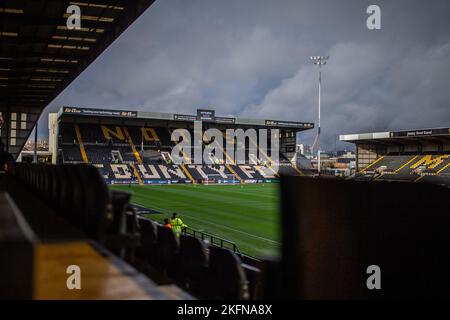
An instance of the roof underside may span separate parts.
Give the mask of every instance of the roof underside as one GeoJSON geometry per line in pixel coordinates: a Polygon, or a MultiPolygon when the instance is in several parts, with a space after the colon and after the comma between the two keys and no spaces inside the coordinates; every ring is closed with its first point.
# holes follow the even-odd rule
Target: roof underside
{"type": "Polygon", "coordinates": [[[44,108],[84,70],[133,22],[152,4],[155,0],[103,0],[81,1],[49,0],[30,0],[24,1],[6,0],[0,2],[0,110],[5,122],[0,134],[3,142],[10,153],[17,157],[44,108]],[[66,25],[68,16],[67,9],[70,4],[78,5],[81,10],[81,30],[68,30],[66,25]]]}

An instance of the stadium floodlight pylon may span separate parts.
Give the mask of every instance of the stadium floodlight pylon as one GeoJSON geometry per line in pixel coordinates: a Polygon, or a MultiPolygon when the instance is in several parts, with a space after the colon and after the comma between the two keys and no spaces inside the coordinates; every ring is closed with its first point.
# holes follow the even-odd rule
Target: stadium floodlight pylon
{"type": "Polygon", "coordinates": [[[317,143],[317,147],[318,169],[318,175],[320,175],[321,171],[321,165],[320,148],[320,144],[321,122],[321,90],[322,66],[326,65],[328,60],[329,60],[329,56],[311,56],[310,59],[313,63],[315,65],[319,66],[319,86],[318,107],[318,131],[316,139],[317,143]]]}

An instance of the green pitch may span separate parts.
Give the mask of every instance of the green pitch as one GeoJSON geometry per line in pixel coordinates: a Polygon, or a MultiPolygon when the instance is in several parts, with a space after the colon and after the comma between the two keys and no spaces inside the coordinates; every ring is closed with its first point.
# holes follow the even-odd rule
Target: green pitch
{"type": "Polygon", "coordinates": [[[164,214],[149,214],[149,218],[162,222],[165,217],[169,218],[172,212],[176,212],[189,227],[235,242],[238,246],[242,253],[257,257],[263,254],[278,254],[280,248],[279,197],[277,184],[248,184],[244,185],[168,185],[142,186],[111,186],[112,189],[128,191],[133,194],[131,201],[147,208],[157,210],[164,214]]]}

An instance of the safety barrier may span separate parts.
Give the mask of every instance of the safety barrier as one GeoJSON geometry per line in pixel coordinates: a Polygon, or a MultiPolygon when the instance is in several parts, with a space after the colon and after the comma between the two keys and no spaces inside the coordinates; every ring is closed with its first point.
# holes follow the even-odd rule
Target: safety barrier
{"type": "Polygon", "coordinates": [[[186,235],[186,234],[191,235],[203,241],[208,241],[209,244],[215,246],[219,246],[217,247],[228,249],[241,256],[243,255],[240,251],[238,246],[233,242],[214,235],[198,230],[193,229],[189,227],[187,227],[182,230],[182,233],[186,235]]]}

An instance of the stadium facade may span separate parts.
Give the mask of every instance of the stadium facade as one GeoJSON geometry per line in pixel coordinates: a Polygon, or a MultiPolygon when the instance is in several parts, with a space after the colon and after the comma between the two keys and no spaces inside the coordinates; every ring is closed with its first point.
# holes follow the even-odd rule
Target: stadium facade
{"type": "Polygon", "coordinates": [[[427,182],[448,185],[450,185],[450,128],[432,128],[430,129],[420,129],[399,131],[353,134],[341,135],[339,140],[347,142],[354,143],[356,147],[356,160],[357,172],[355,178],[359,180],[379,180],[420,182],[427,182]]]}
{"type": "MultiPolygon", "coordinates": [[[[50,148],[54,153],[53,162],[58,164],[71,163],[88,163],[97,166],[108,184],[141,184],[206,183],[254,183],[275,181],[280,174],[296,175],[309,174],[296,166],[296,154],[297,132],[314,128],[314,123],[273,120],[252,119],[217,116],[214,110],[198,109],[196,115],[153,112],[121,110],[108,110],[93,108],[84,108],[63,106],[57,114],[49,114],[49,134],[50,148]],[[245,163],[236,163],[236,154],[230,154],[228,149],[223,148],[220,157],[213,153],[209,154],[211,164],[195,164],[191,152],[182,151],[183,163],[174,162],[172,151],[177,142],[172,139],[174,130],[183,129],[190,133],[194,133],[194,127],[200,125],[203,130],[214,128],[223,133],[225,142],[245,150],[245,163]],[[278,145],[276,151],[267,137],[248,137],[242,142],[235,137],[227,136],[227,129],[256,130],[265,129],[269,134],[276,129],[278,133],[278,145]],[[258,157],[251,153],[251,149],[258,150],[258,157]],[[272,158],[277,151],[277,162],[272,158]]],[[[202,153],[208,145],[208,141],[203,140],[202,153]]],[[[192,144],[192,152],[196,148],[192,144]]]]}

